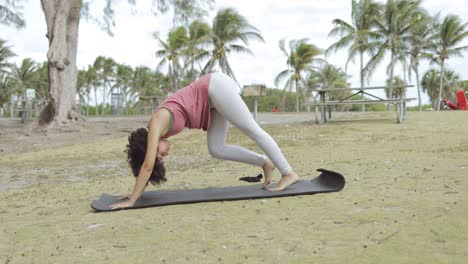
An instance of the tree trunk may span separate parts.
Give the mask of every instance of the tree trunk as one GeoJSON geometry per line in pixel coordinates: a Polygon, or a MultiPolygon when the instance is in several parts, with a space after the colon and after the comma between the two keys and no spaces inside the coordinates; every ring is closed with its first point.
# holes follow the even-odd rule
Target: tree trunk
{"type": "Polygon", "coordinates": [[[441,67],[440,80],[440,84],[439,93],[437,101],[437,111],[440,111],[441,101],[443,87],[444,71],[444,60],[442,60],[441,63],[441,67]]]}
{"type": "Polygon", "coordinates": [[[170,76],[169,77],[169,86],[172,93],[176,92],[175,91],[175,85],[173,73],[172,67],[172,63],[173,62],[169,61],[169,67],[168,71],[170,76]]]}
{"type": "Polygon", "coordinates": [[[89,88],[87,96],[86,112],[86,116],[88,117],[89,115],[90,99],[90,88],[89,88]]]}
{"type": "Polygon", "coordinates": [[[103,106],[101,112],[101,116],[104,116],[106,107],[106,90],[107,82],[105,78],[103,85],[103,99],[102,104],[103,106]]]}
{"type": "Polygon", "coordinates": [[[296,78],[295,82],[296,90],[296,112],[299,112],[299,98],[298,81],[296,78]]]}
{"type": "Polygon", "coordinates": [[[418,109],[421,113],[422,110],[421,97],[421,91],[419,77],[419,71],[417,65],[414,70],[416,75],[417,88],[418,98],[418,109]]]}
{"type": "Polygon", "coordinates": [[[99,114],[98,108],[97,93],[97,89],[96,86],[94,90],[95,104],[95,112],[96,118],[99,114]]]}
{"type": "MultiPolygon", "coordinates": [[[[392,49],[391,56],[391,62],[390,68],[391,66],[390,73],[390,78],[389,95],[389,99],[393,99],[393,86],[394,68],[394,52],[392,49]]],[[[390,104],[387,104],[387,111],[390,111],[390,104]]]]}
{"type": "Polygon", "coordinates": [[[14,116],[14,103],[13,96],[11,96],[10,99],[9,108],[10,114],[10,118],[13,118],[14,116]]]}
{"type": "Polygon", "coordinates": [[[58,126],[73,121],[79,121],[83,120],[79,110],[75,103],[77,75],[76,59],[78,40],[78,31],[82,1],[80,0],[71,0],[67,1],[57,0],[41,0],[47,24],[47,36],[49,40],[49,49],[47,55],[48,60],[49,88],[50,101],[39,116],[39,125],[50,125],[54,124],[58,126]]]}
{"type": "MultiPolygon", "coordinates": [[[[360,87],[362,88],[364,87],[364,83],[363,68],[363,53],[364,52],[360,51],[360,87]]],[[[365,104],[362,104],[362,112],[365,112],[365,104]]],[[[362,93],[361,96],[361,100],[364,100],[364,93],[362,93]]]]}

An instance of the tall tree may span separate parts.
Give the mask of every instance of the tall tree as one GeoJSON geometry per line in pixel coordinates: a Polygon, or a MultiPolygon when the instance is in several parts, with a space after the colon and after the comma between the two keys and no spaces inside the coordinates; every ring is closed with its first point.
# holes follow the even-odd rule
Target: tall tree
{"type": "Polygon", "coordinates": [[[438,102],[436,106],[436,110],[440,110],[441,101],[443,90],[445,80],[444,75],[446,71],[444,69],[446,60],[452,57],[462,57],[462,52],[468,49],[468,45],[466,46],[459,46],[468,35],[468,23],[463,23],[459,17],[455,15],[449,15],[444,18],[441,24],[436,22],[436,40],[435,44],[432,49],[435,55],[436,53],[436,58],[435,58],[440,65],[441,79],[440,77],[439,91],[438,102]]]}
{"type": "Polygon", "coordinates": [[[436,109],[440,102],[439,98],[453,99],[455,90],[460,86],[460,77],[453,70],[445,69],[445,73],[443,75],[446,80],[442,89],[442,93],[440,95],[440,86],[441,74],[438,70],[434,69],[429,69],[423,76],[421,84],[422,86],[422,90],[427,93],[431,102],[433,108],[436,109]]]}
{"type": "MultiPolygon", "coordinates": [[[[349,46],[348,53],[348,57],[345,68],[346,71],[349,63],[355,56],[359,54],[360,70],[360,88],[364,87],[364,54],[367,53],[371,56],[375,47],[375,43],[372,41],[379,36],[371,30],[376,20],[379,16],[380,5],[373,0],[361,0],[359,1],[353,0],[352,5],[351,16],[352,24],[350,24],[341,19],[333,19],[334,28],[330,31],[329,36],[338,36],[342,38],[332,44],[325,52],[327,55],[338,50],[349,46]]],[[[365,111],[365,105],[362,105],[362,110],[365,111]]]]}
{"type": "MultiPolygon", "coordinates": [[[[342,69],[330,64],[326,63],[315,71],[311,73],[307,79],[308,87],[317,89],[318,88],[329,89],[340,88],[344,88],[348,87],[348,77],[342,69]]],[[[335,91],[328,92],[329,100],[341,100],[347,96],[351,95],[351,91],[344,91],[339,89],[335,91]]],[[[342,110],[346,106],[338,106],[338,109],[342,110]]],[[[311,95],[311,92],[306,93],[311,95]]]]}
{"type": "Polygon", "coordinates": [[[21,0],[2,0],[0,6],[0,24],[8,25],[12,25],[17,28],[17,29],[22,28],[25,26],[25,22],[23,16],[23,14],[19,11],[22,7],[22,5],[18,2],[21,2],[21,0]]]}
{"type": "Polygon", "coordinates": [[[140,107],[144,106],[144,102],[146,98],[151,97],[153,98],[158,97],[162,97],[164,92],[169,92],[169,89],[167,88],[168,84],[168,80],[164,76],[164,75],[158,72],[152,72],[147,66],[141,66],[134,69],[132,78],[131,83],[131,89],[129,93],[130,100],[128,101],[135,102],[140,107]]]}
{"type": "Polygon", "coordinates": [[[78,87],[81,92],[82,90],[82,97],[86,103],[86,116],[89,116],[89,110],[91,95],[91,90],[94,89],[95,102],[95,106],[96,116],[100,113],[98,112],[97,95],[97,90],[100,85],[100,81],[99,76],[96,70],[96,68],[89,64],[86,70],[79,70],[78,83],[79,83],[78,87]]]}
{"type": "Polygon", "coordinates": [[[236,81],[235,75],[228,60],[228,55],[233,52],[242,53],[253,54],[247,46],[251,40],[265,41],[264,40],[258,29],[248,23],[247,19],[232,8],[226,8],[224,9],[220,9],[213,20],[212,27],[211,43],[212,47],[211,54],[206,53],[209,59],[202,72],[205,73],[213,71],[216,64],[218,64],[222,72],[230,76],[236,81]],[[245,46],[237,43],[242,42],[245,46]]]}
{"type": "Polygon", "coordinates": [[[12,64],[8,62],[9,59],[17,55],[12,51],[10,46],[6,46],[6,41],[0,39],[0,73],[5,73],[7,70],[11,65],[12,64]]]}
{"type": "Polygon", "coordinates": [[[391,98],[395,97],[400,98],[404,95],[406,95],[406,88],[400,86],[405,86],[407,83],[398,76],[394,76],[393,80],[391,82],[390,79],[388,79],[386,81],[386,86],[389,87],[393,87],[395,88],[391,90],[389,88],[385,89],[386,96],[389,98],[391,98]],[[394,94],[390,94],[391,91],[394,94]],[[399,86],[400,87],[396,88],[395,87],[399,86]]]}
{"type": "Polygon", "coordinates": [[[49,66],[49,89],[50,99],[49,103],[42,112],[38,120],[40,125],[52,123],[59,125],[70,120],[81,120],[80,112],[75,103],[77,76],[76,60],[78,43],[78,30],[80,19],[82,4],[82,0],[72,0],[68,1],[52,0],[41,0],[43,11],[45,15],[47,27],[47,37],[49,41],[49,49],[47,55],[49,66]]]}
{"type": "Polygon", "coordinates": [[[187,32],[184,26],[180,26],[175,28],[168,33],[168,38],[166,43],[157,36],[157,40],[162,47],[162,49],[156,52],[156,56],[162,59],[158,65],[157,69],[159,69],[167,64],[168,66],[168,73],[171,83],[171,91],[173,92],[180,88],[178,83],[179,75],[182,69],[181,63],[180,62],[182,50],[186,45],[188,40],[187,32]]]}
{"type": "MultiPolygon", "coordinates": [[[[32,88],[37,75],[37,65],[31,58],[27,58],[22,61],[20,65],[16,65],[16,64],[11,67],[11,71],[10,76],[12,80],[14,88],[14,91],[18,98],[22,100],[22,107],[26,108],[27,104],[26,100],[28,99],[26,95],[27,89],[32,88]]],[[[22,111],[23,117],[23,121],[25,117],[26,111],[22,111]]]]}
{"type": "Polygon", "coordinates": [[[130,66],[122,64],[118,64],[117,68],[116,79],[115,88],[117,89],[117,93],[121,94],[123,99],[123,106],[126,110],[126,111],[128,115],[128,111],[127,98],[129,93],[131,89],[131,85],[133,73],[133,69],[130,66]]]}
{"type": "Polygon", "coordinates": [[[107,97],[109,96],[110,90],[115,82],[115,78],[117,67],[117,63],[111,58],[109,58],[100,56],[96,58],[93,67],[96,71],[97,74],[100,81],[99,83],[102,84],[103,94],[102,92],[103,97],[102,104],[103,104],[102,115],[104,115],[107,104],[107,97]]]}
{"type": "MultiPolygon", "coordinates": [[[[317,86],[324,89],[345,88],[348,86],[348,77],[342,69],[330,64],[326,63],[320,67],[315,71],[311,74],[309,78],[313,79],[317,86]]],[[[330,100],[337,100],[341,99],[343,95],[348,95],[346,94],[341,94],[338,92],[329,92],[330,100]]]]}
{"type": "Polygon", "coordinates": [[[308,39],[292,40],[289,43],[289,50],[285,45],[285,39],[281,39],[279,42],[279,46],[281,50],[287,58],[286,63],[288,67],[277,75],[274,81],[276,86],[285,79],[287,79],[284,89],[292,90],[294,84],[296,95],[296,112],[299,112],[300,107],[299,98],[301,91],[300,89],[304,82],[303,78],[304,74],[313,72],[315,70],[313,64],[315,62],[323,62],[323,60],[315,57],[323,53],[322,51],[313,44],[307,43],[308,39]]]}
{"type": "MultiPolygon", "coordinates": [[[[425,58],[429,60],[430,56],[428,50],[434,43],[435,39],[434,37],[432,23],[426,23],[424,24],[420,24],[416,26],[411,28],[410,32],[409,45],[408,49],[405,55],[409,55],[410,59],[409,68],[409,76],[411,81],[411,74],[414,70],[416,80],[416,84],[418,97],[418,110],[422,112],[421,94],[420,79],[419,72],[420,60],[425,58]]],[[[421,19],[428,20],[427,14],[421,13],[416,15],[421,17],[421,19]]]]}
{"type": "Polygon", "coordinates": [[[185,60],[184,70],[183,70],[186,74],[186,78],[188,82],[192,81],[199,75],[199,71],[195,70],[195,64],[203,59],[203,54],[206,54],[206,49],[205,51],[204,46],[208,45],[211,33],[211,29],[209,25],[201,21],[196,20],[191,23],[188,28],[188,37],[184,54],[186,58],[185,60]]]}
{"type": "MultiPolygon", "coordinates": [[[[382,17],[376,21],[376,32],[378,35],[377,41],[378,49],[367,64],[364,70],[366,74],[371,75],[382,61],[386,53],[390,52],[390,62],[387,68],[388,79],[393,80],[395,65],[400,54],[404,53],[407,48],[406,44],[409,42],[411,29],[429,21],[428,20],[420,19],[419,13],[424,13],[425,11],[420,8],[421,0],[387,0],[382,17]]],[[[392,82],[390,82],[389,93],[391,96],[393,93],[392,82]]]]}
{"type": "Polygon", "coordinates": [[[45,102],[49,99],[48,86],[49,88],[48,79],[48,62],[46,61],[41,64],[38,64],[37,67],[36,75],[34,79],[33,86],[32,88],[35,90],[36,97],[40,100],[45,102]]]}
{"type": "MultiPolygon", "coordinates": [[[[66,1],[58,0],[41,0],[42,8],[46,19],[47,29],[47,37],[49,41],[49,49],[47,56],[49,63],[49,85],[50,101],[46,108],[42,112],[38,121],[39,125],[60,125],[71,120],[81,120],[79,110],[74,103],[76,92],[77,72],[76,61],[78,38],[78,29],[81,15],[84,14],[85,18],[89,18],[90,7],[92,2],[83,0],[70,0],[66,1]]],[[[154,14],[166,12],[172,8],[174,12],[174,21],[188,21],[189,18],[198,17],[206,14],[205,6],[211,8],[214,0],[195,0],[191,1],[169,0],[154,0],[153,3],[156,7],[154,14]]],[[[16,0],[7,0],[5,4],[0,5],[0,23],[17,26],[20,27],[24,25],[21,14],[17,5],[10,5],[20,1],[16,0]]],[[[105,13],[99,21],[102,28],[110,34],[112,34],[112,29],[115,25],[114,16],[115,11],[113,7],[116,1],[114,0],[106,0],[103,12],[105,13]]],[[[128,0],[128,3],[135,4],[137,0],[128,0]]]]}
{"type": "MultiPolygon", "coordinates": [[[[4,73],[0,73],[0,106],[2,113],[4,110],[4,106],[5,104],[10,102],[12,95],[15,93],[14,84],[12,80],[8,75],[4,73]]],[[[12,117],[12,107],[10,107],[10,117],[12,117]]]]}
{"type": "Polygon", "coordinates": [[[22,61],[20,65],[16,65],[16,64],[11,67],[11,71],[10,76],[14,84],[17,94],[24,99],[26,95],[26,89],[32,88],[33,84],[36,79],[37,64],[30,58],[27,58],[22,61]]]}

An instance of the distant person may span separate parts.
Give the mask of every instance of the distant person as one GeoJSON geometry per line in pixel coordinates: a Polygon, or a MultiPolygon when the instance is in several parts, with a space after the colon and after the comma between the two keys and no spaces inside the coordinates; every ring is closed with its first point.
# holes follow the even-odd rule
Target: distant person
{"type": "Polygon", "coordinates": [[[275,105],[272,110],[272,112],[279,112],[279,110],[278,106],[275,105]]]}
{"type": "Polygon", "coordinates": [[[136,179],[133,192],[120,199],[128,198],[129,200],[112,205],[112,209],[133,206],[144,190],[148,183],[158,184],[166,181],[163,159],[168,155],[170,148],[168,138],[181,132],[185,127],[207,130],[207,142],[209,152],[213,157],[245,163],[262,167],[265,177],[263,185],[264,189],[272,181],[272,173],[277,167],[283,177],[271,191],[279,191],[298,181],[299,177],[293,170],[284,156],[278,145],[271,136],[262,129],[253,118],[248,108],[240,96],[236,83],[227,75],[220,73],[212,73],[202,76],[197,80],[167,98],[153,113],[148,125],[148,130],[141,128],[131,133],[127,147],[128,162],[136,179]],[[266,155],[262,155],[239,146],[231,145],[226,145],[226,139],[228,127],[228,121],[256,142],[266,155]]]}

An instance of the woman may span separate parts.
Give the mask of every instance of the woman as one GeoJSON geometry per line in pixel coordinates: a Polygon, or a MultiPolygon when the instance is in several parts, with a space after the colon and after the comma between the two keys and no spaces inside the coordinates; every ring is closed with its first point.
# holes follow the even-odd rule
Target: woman
{"type": "Polygon", "coordinates": [[[112,209],[132,206],[142,194],[148,182],[155,184],[166,181],[163,160],[170,150],[170,145],[167,138],[181,132],[185,127],[202,129],[207,131],[208,152],[214,157],[227,160],[237,161],[262,167],[265,177],[263,185],[264,189],[271,181],[272,173],[277,167],[283,176],[276,186],[269,191],[279,191],[298,181],[299,177],[293,171],[273,138],[260,127],[253,118],[248,108],[240,96],[236,83],[227,75],[220,73],[213,73],[203,76],[183,89],[179,90],[164,101],[153,114],[148,125],[148,129],[139,129],[130,135],[127,150],[129,163],[136,178],[133,192],[129,195],[120,198],[129,200],[110,206],[112,209]],[[226,145],[226,138],[229,122],[231,123],[256,142],[265,153],[267,157],[241,147],[232,145],[226,145]]]}

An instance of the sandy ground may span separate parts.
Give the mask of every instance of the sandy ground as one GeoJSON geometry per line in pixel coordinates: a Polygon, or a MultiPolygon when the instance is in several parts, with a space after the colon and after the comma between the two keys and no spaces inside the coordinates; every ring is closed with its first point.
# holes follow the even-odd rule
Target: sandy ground
{"type": "MultiPolygon", "coordinates": [[[[181,205],[95,214],[88,204],[103,192],[118,194],[128,194],[134,181],[126,164],[124,150],[128,131],[146,125],[146,117],[90,119],[88,125],[33,135],[12,120],[0,120],[0,263],[322,263],[465,263],[468,258],[468,132],[468,112],[409,112],[404,124],[395,124],[395,113],[345,113],[337,115],[333,122],[323,125],[313,124],[314,114],[260,114],[259,119],[264,128],[276,139],[296,171],[304,178],[312,178],[318,175],[315,169],[324,168],[341,172],[348,181],[342,192],[283,198],[181,205]]],[[[207,154],[205,132],[192,130],[173,137],[171,154],[166,161],[169,181],[161,187],[150,187],[149,191],[249,184],[237,181],[239,177],[256,175],[261,170],[252,166],[213,159],[207,154]]],[[[229,143],[242,145],[258,151],[256,144],[235,129],[231,129],[228,138],[229,143]]]]}

